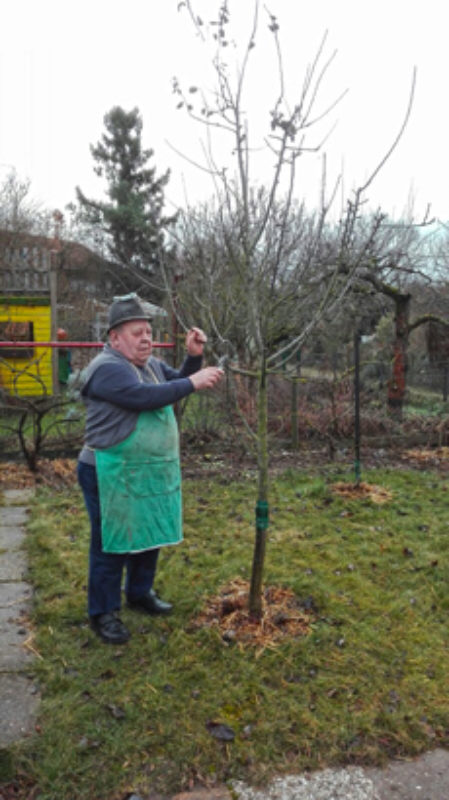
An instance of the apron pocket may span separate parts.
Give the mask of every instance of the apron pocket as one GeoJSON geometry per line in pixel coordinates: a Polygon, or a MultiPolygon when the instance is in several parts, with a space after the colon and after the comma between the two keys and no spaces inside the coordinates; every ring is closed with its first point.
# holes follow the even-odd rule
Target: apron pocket
{"type": "Polygon", "coordinates": [[[147,497],[171,494],[180,490],[181,480],[179,461],[165,460],[156,461],[153,460],[149,461],[143,461],[138,464],[133,465],[131,464],[123,465],[123,479],[126,492],[129,497],[137,499],[147,497]]]}

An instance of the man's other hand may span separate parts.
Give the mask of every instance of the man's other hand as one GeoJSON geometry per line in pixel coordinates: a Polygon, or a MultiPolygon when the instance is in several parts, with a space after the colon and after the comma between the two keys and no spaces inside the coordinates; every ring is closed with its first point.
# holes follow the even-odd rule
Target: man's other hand
{"type": "Polygon", "coordinates": [[[199,390],[212,388],[223,378],[224,372],[222,369],[214,366],[209,366],[189,376],[189,378],[193,384],[196,391],[199,390]]]}
{"type": "Polygon", "coordinates": [[[185,342],[187,351],[189,355],[194,356],[198,356],[203,355],[204,346],[207,341],[207,336],[200,328],[196,327],[192,327],[187,333],[185,342]]]}

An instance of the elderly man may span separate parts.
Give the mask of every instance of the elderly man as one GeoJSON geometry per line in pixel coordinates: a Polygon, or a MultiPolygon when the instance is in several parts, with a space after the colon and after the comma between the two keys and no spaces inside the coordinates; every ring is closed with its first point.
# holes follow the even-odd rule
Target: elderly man
{"type": "Polygon", "coordinates": [[[186,335],[187,357],[178,371],[152,356],[152,333],[149,310],[136,294],[114,298],[109,313],[109,342],[88,366],[82,392],[87,408],[85,444],[79,456],[78,476],[91,522],[91,539],[89,559],[88,610],[91,627],[104,642],[114,644],[126,643],[130,635],[120,618],[122,573],[126,565],[125,593],[128,607],[150,614],[170,613],[171,605],[156,596],[153,584],[160,547],[178,543],[182,538],[181,491],[178,432],[172,404],[193,392],[214,387],[224,374],[218,367],[201,368],[205,335],[199,328],[192,328],[186,335]]]}

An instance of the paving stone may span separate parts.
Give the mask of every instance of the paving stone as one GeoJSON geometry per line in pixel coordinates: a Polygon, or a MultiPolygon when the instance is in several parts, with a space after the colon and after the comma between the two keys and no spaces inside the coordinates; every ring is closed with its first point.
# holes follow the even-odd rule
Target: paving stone
{"type": "Polygon", "coordinates": [[[265,787],[261,788],[251,787],[242,782],[236,781],[232,783],[233,797],[239,800],[393,800],[449,800],[449,751],[440,748],[428,752],[417,758],[408,760],[396,760],[381,768],[366,768],[350,767],[341,769],[327,769],[306,775],[289,775],[276,778],[265,787]]]}
{"type": "Polygon", "coordinates": [[[8,746],[33,731],[35,714],[39,704],[39,694],[27,674],[34,657],[32,651],[24,645],[29,637],[29,627],[27,623],[27,615],[32,597],[32,587],[26,582],[27,568],[26,552],[21,548],[26,534],[25,529],[28,516],[27,506],[22,505],[31,495],[20,490],[8,490],[2,493],[7,503],[19,503],[21,504],[0,506],[0,749],[8,746]]]}
{"type": "Polygon", "coordinates": [[[380,800],[375,790],[373,781],[365,776],[362,768],[350,767],[346,769],[327,769],[308,775],[289,775],[274,779],[268,786],[262,789],[255,789],[247,786],[241,782],[233,782],[234,796],[242,800],[380,800]]]}
{"type": "Polygon", "coordinates": [[[32,596],[32,589],[29,583],[18,581],[13,582],[0,582],[0,608],[9,608],[13,609],[14,613],[18,614],[22,611],[27,609],[32,596]]]}
{"type": "Polygon", "coordinates": [[[24,506],[0,506],[0,524],[5,527],[25,525],[28,517],[28,509],[24,506]]]}
{"type": "Polygon", "coordinates": [[[22,674],[11,674],[5,673],[0,675],[1,720],[0,727],[0,748],[8,746],[24,736],[33,732],[35,717],[39,703],[39,694],[33,681],[22,674]]]}
{"type": "Polygon", "coordinates": [[[9,505],[25,504],[29,502],[32,498],[35,492],[34,488],[30,488],[14,489],[7,489],[3,490],[3,494],[6,502],[9,505]]]}
{"type": "Polygon", "coordinates": [[[0,562],[0,582],[6,582],[21,581],[25,579],[27,574],[27,564],[23,552],[14,550],[8,550],[1,553],[0,562]]]}
{"type": "Polygon", "coordinates": [[[0,550],[11,549],[17,550],[22,546],[26,536],[26,532],[23,526],[5,526],[0,524],[0,550]]]}
{"type": "Polygon", "coordinates": [[[428,800],[449,800],[449,751],[438,748],[415,759],[390,762],[385,768],[365,769],[366,774],[373,780],[379,800],[428,800]]]}
{"type": "Polygon", "coordinates": [[[0,608],[0,672],[14,672],[26,669],[31,663],[33,659],[33,653],[24,645],[30,635],[30,631],[26,619],[11,608],[0,608]]]}

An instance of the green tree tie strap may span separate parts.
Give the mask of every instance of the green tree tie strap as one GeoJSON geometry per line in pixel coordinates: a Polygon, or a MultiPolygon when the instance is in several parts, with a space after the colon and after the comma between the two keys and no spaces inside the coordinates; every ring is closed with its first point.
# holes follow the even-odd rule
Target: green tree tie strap
{"type": "Polygon", "coordinates": [[[268,528],[269,520],[269,507],[268,502],[264,501],[257,501],[256,508],[256,525],[257,529],[261,530],[265,530],[268,528]]]}

